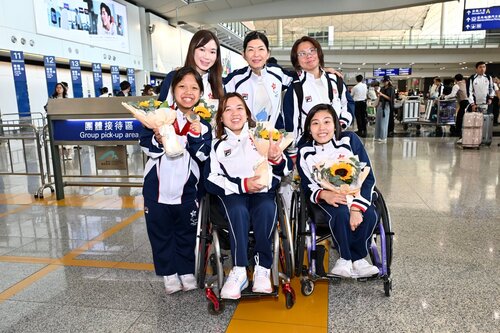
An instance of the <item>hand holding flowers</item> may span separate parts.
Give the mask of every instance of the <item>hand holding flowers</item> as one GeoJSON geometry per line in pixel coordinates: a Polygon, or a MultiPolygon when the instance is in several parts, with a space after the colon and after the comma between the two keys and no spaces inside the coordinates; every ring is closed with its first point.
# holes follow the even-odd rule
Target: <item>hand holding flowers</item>
{"type": "Polygon", "coordinates": [[[262,157],[256,162],[254,168],[256,176],[260,176],[256,181],[263,186],[268,187],[270,182],[269,171],[269,160],[273,163],[279,163],[282,157],[282,153],[285,148],[293,142],[293,137],[289,133],[282,131],[275,130],[268,122],[259,122],[255,128],[250,131],[250,135],[257,150],[262,157]]]}
{"type": "Polygon", "coordinates": [[[170,157],[178,156],[183,154],[184,149],[178,142],[174,127],[172,126],[177,116],[175,110],[171,109],[166,102],[162,103],[151,98],[150,100],[137,103],[126,103],[122,102],[123,106],[132,113],[133,116],[141,122],[144,126],[153,130],[155,134],[155,139],[159,142],[161,142],[165,150],[165,154],[170,157]]]}

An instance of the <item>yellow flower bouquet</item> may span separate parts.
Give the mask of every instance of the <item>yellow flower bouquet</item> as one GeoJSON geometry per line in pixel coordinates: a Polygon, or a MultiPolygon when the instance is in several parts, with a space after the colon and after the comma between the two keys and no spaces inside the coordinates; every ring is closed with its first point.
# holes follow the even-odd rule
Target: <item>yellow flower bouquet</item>
{"type": "Polygon", "coordinates": [[[162,103],[153,99],[136,103],[121,103],[138,120],[146,127],[152,129],[158,128],[159,132],[162,137],[162,143],[165,150],[165,154],[170,157],[175,157],[183,154],[184,149],[178,141],[173,124],[177,116],[176,111],[170,108],[167,102],[162,103]]]}
{"type": "Polygon", "coordinates": [[[218,99],[201,99],[197,106],[194,108],[194,112],[197,114],[203,119],[210,123],[213,127],[215,119],[215,115],[217,111],[218,107],[218,99]]]}
{"type": "Polygon", "coordinates": [[[360,193],[361,186],[370,171],[370,167],[366,166],[366,163],[361,163],[357,155],[346,158],[342,158],[335,160],[329,160],[316,164],[313,168],[312,176],[324,189],[347,195],[355,196],[360,193]]]}
{"type": "Polygon", "coordinates": [[[255,128],[250,129],[250,136],[257,150],[261,156],[254,165],[255,174],[260,176],[258,183],[265,186],[269,186],[270,179],[269,174],[270,167],[268,162],[268,154],[271,140],[277,142],[279,141],[279,146],[282,151],[294,141],[293,134],[281,130],[277,130],[272,127],[269,122],[258,122],[255,128]]]}

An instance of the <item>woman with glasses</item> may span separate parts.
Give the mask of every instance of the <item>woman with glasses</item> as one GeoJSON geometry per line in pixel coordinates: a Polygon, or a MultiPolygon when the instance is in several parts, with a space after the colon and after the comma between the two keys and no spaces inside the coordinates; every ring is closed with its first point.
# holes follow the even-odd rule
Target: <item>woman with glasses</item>
{"type": "Polygon", "coordinates": [[[290,89],[285,93],[283,111],[284,115],[284,126],[287,131],[293,131],[297,139],[302,135],[304,122],[309,110],[316,105],[321,104],[328,104],[332,105],[339,119],[340,126],[344,129],[350,126],[353,120],[354,108],[354,103],[347,90],[342,78],[336,73],[331,73],[324,70],[324,56],[321,46],[318,41],[308,36],[304,36],[296,41],[293,46],[291,52],[291,60],[292,64],[298,73],[298,79],[292,85],[293,89],[290,89]]]}
{"type": "Polygon", "coordinates": [[[286,89],[292,81],[292,73],[285,71],[276,64],[266,63],[270,56],[269,42],[265,34],[257,31],[252,31],[246,35],[243,44],[244,49],[243,56],[249,65],[233,72],[224,79],[224,85],[226,93],[233,92],[237,92],[242,95],[252,114],[252,118],[256,121],[268,121],[274,126],[281,111],[282,97],[282,91],[286,89]]]}

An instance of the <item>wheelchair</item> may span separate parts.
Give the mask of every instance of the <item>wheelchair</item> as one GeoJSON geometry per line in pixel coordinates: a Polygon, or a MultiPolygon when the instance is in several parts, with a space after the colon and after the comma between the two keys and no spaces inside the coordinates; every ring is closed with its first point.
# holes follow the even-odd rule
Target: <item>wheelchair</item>
{"type": "MultiPolygon", "coordinates": [[[[214,195],[208,194],[200,201],[200,209],[198,218],[197,235],[195,251],[195,274],[199,289],[205,289],[205,295],[209,302],[207,307],[210,314],[216,315],[224,312],[224,300],[219,296],[223,285],[225,276],[224,263],[230,259],[230,255],[222,253],[230,251],[229,225],[220,210],[219,199],[214,195]],[[211,275],[207,276],[210,271],[211,275]]],[[[285,299],[286,308],[291,309],[295,303],[295,293],[290,283],[294,270],[294,262],[295,256],[291,230],[287,212],[284,207],[282,196],[276,193],[278,215],[278,220],[273,235],[273,263],[271,269],[273,292],[269,294],[257,293],[252,292],[252,284],[242,291],[241,298],[261,297],[266,296],[278,297],[280,282],[285,299]]],[[[248,248],[250,265],[253,266],[253,234],[250,230],[249,244],[248,248]]]]}
{"type": "MultiPolygon", "coordinates": [[[[292,197],[291,212],[290,216],[293,228],[293,238],[296,245],[295,256],[295,276],[301,277],[301,293],[305,296],[312,295],[316,280],[327,280],[340,281],[341,277],[325,272],[323,265],[324,246],[318,244],[332,237],[331,236],[327,221],[322,211],[310,202],[301,190],[295,190],[292,197]],[[309,264],[304,267],[304,258],[306,252],[309,264]]],[[[375,186],[374,203],[378,219],[374,232],[371,237],[371,245],[368,250],[372,263],[379,268],[379,274],[368,278],[357,278],[358,281],[377,280],[383,280],[385,296],[390,296],[392,289],[391,267],[393,251],[393,235],[389,211],[381,193],[375,186]]]]}

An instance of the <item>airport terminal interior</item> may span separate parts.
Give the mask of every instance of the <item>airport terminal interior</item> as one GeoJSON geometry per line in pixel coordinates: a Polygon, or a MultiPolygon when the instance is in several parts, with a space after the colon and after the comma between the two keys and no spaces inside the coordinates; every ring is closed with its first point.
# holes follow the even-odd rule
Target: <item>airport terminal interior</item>
{"type": "MultiPolygon", "coordinates": [[[[500,62],[500,0],[435,1],[419,0],[378,1],[316,0],[129,0],[22,0],[0,3],[0,317],[0,332],[461,332],[500,332],[500,128],[498,121],[500,62]],[[163,277],[156,275],[144,211],[143,178],[147,157],[139,144],[137,129],[121,101],[139,102],[151,97],[140,96],[149,84],[157,93],[168,72],[183,66],[192,35],[201,29],[210,30],[219,39],[223,77],[249,64],[242,56],[244,38],[253,30],[267,35],[270,54],[281,67],[293,72],[290,56],[294,42],[305,35],[316,39],[322,48],[325,68],[340,75],[351,94],[360,74],[366,84],[390,82],[397,91],[393,111],[394,124],[385,139],[377,138],[377,106],[368,103],[366,132],[355,117],[346,131],[356,132],[368,154],[380,198],[374,205],[387,209],[378,215],[385,232],[374,233],[380,259],[370,251],[369,262],[380,262],[380,274],[367,278],[316,278],[307,267],[312,260],[321,261],[327,273],[336,265],[339,254],[331,238],[321,239],[318,246],[325,249],[325,257],[306,251],[312,242],[309,216],[302,221],[308,227],[302,232],[294,200],[285,199],[283,211],[291,232],[280,226],[280,245],[286,238],[293,249],[293,270],[270,295],[246,293],[239,301],[218,298],[215,239],[197,234],[197,239],[215,241],[209,246],[202,288],[167,294],[163,277]],[[468,145],[468,123],[465,119],[461,136],[456,122],[461,103],[432,97],[436,77],[442,81],[442,96],[452,93],[456,74],[474,78],[477,62],[486,67],[486,78],[492,82],[489,106],[480,117],[479,141],[468,145]],[[115,97],[124,81],[131,83],[130,97],[115,97]],[[69,99],[47,99],[62,84],[69,99]],[[304,263],[298,264],[298,253],[305,253],[304,263]],[[111,18],[107,26],[104,22],[109,9],[111,18]],[[111,98],[96,98],[109,93],[111,98]]],[[[281,244],[279,267],[283,276],[291,266],[286,246],[281,244]]],[[[229,249],[222,250],[225,277],[231,268],[229,249]]],[[[313,57],[318,49],[310,49],[301,56],[313,57]]]]}

